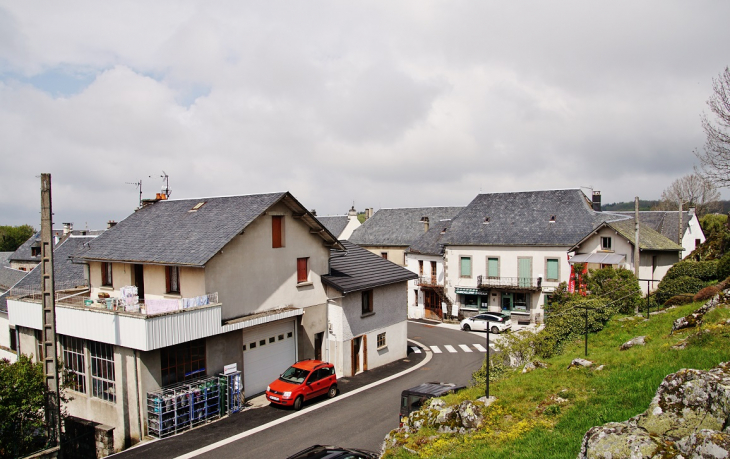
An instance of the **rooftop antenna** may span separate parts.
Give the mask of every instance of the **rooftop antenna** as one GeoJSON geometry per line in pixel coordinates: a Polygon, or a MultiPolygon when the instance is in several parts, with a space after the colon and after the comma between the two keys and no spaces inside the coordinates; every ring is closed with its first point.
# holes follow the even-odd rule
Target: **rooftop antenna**
{"type": "MultiPolygon", "coordinates": [[[[161,194],[165,197],[162,199],[166,199],[171,195],[171,191],[169,187],[169,177],[163,169],[162,173],[159,177],[163,178],[164,182],[164,184],[161,189],[161,194]]],[[[150,178],[152,177],[151,175],[150,178]]]]}
{"type": "Polygon", "coordinates": [[[137,182],[124,182],[127,184],[131,185],[135,185],[135,187],[139,189],[139,206],[141,209],[142,205],[142,181],[141,179],[137,182]]]}

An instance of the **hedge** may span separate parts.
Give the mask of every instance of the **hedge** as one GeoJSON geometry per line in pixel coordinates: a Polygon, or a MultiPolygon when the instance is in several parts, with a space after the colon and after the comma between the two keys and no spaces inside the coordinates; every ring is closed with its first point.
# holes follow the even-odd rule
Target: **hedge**
{"type": "Polygon", "coordinates": [[[706,286],[706,282],[694,277],[685,276],[674,278],[669,278],[665,277],[660,283],[656,292],[656,299],[659,304],[663,304],[671,297],[682,294],[695,294],[706,286]]]}
{"type": "MultiPolygon", "coordinates": [[[[718,276],[719,267],[718,264],[718,260],[702,261],[699,262],[690,260],[685,260],[676,263],[669,269],[663,279],[674,279],[682,277],[693,277],[704,281],[708,281],[718,279],[718,277],[723,279],[729,275],[718,276]]],[[[730,257],[728,260],[728,266],[730,269],[730,257]]]]}

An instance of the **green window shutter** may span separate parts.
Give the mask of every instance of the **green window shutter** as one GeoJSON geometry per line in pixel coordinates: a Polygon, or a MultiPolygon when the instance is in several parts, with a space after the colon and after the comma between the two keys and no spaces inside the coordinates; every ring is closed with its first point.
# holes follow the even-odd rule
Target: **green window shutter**
{"type": "Polygon", "coordinates": [[[558,271],[559,261],[556,259],[548,259],[547,262],[547,279],[553,279],[557,280],[558,278],[558,271]]]}
{"type": "Polygon", "coordinates": [[[495,277],[493,278],[499,277],[499,259],[497,258],[488,258],[488,277],[495,277]]]}
{"type": "Polygon", "coordinates": [[[471,275],[471,258],[467,257],[461,257],[461,277],[470,277],[471,275]]]}

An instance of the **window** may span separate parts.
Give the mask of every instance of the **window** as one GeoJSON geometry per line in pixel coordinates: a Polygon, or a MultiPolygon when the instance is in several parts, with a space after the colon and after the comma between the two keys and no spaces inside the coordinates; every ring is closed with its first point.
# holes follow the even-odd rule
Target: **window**
{"type": "Polygon", "coordinates": [[[611,250],[612,248],[611,237],[601,237],[601,246],[602,250],[611,250]]]}
{"type": "Polygon", "coordinates": [[[112,279],[112,263],[102,262],[101,265],[102,282],[102,286],[113,286],[112,279]]]}
{"type": "Polygon", "coordinates": [[[377,348],[380,349],[386,347],[386,333],[384,332],[377,335],[377,348]]]}
{"type": "Polygon", "coordinates": [[[284,247],[284,229],[283,225],[284,223],[283,216],[272,216],[272,248],[280,248],[284,247]]]}
{"type": "Polygon", "coordinates": [[[695,239],[695,248],[697,248],[700,244],[701,246],[701,240],[699,239],[695,239]]]}
{"type": "Polygon", "coordinates": [[[386,260],[388,259],[388,252],[381,252],[381,257],[386,260]]]}
{"type": "Polygon", "coordinates": [[[430,262],[431,272],[431,282],[432,284],[436,284],[437,276],[437,264],[434,260],[430,262]]]}
{"type": "Polygon", "coordinates": [[[471,277],[471,257],[460,257],[460,277],[471,277]]]}
{"type": "Polygon", "coordinates": [[[487,274],[489,278],[499,278],[499,258],[495,257],[489,257],[487,260],[487,274]]]}
{"type": "Polygon", "coordinates": [[[373,290],[367,290],[362,292],[362,315],[368,314],[373,312],[373,290]]]}
{"type": "Polygon", "coordinates": [[[115,381],[115,375],[113,345],[89,341],[89,348],[91,364],[91,372],[92,396],[111,402],[116,402],[115,381]]]}
{"type": "Polygon", "coordinates": [[[559,281],[559,259],[546,259],[546,280],[553,281],[559,281]]]}
{"type": "Polygon", "coordinates": [[[167,293],[180,293],[180,274],[179,267],[175,266],[167,266],[166,269],[166,283],[167,293]]]}
{"type": "Polygon", "coordinates": [[[40,256],[41,252],[41,251],[40,247],[31,247],[31,255],[32,257],[36,257],[40,256]]]}
{"type": "MultiPolygon", "coordinates": [[[[204,375],[206,370],[205,345],[205,339],[198,339],[162,349],[160,354],[161,360],[162,386],[173,384],[204,375]]],[[[254,348],[253,343],[250,348],[254,348]]]]}
{"type": "Polygon", "coordinates": [[[513,298],[513,302],[514,310],[521,311],[528,311],[529,309],[530,297],[530,293],[515,292],[513,298]]]}
{"type": "Polygon", "coordinates": [[[308,258],[297,258],[297,283],[303,283],[308,281],[308,258]]]}
{"type": "Polygon", "coordinates": [[[10,337],[9,335],[10,341],[10,349],[13,351],[17,352],[17,332],[14,326],[10,326],[9,331],[10,337]]]}
{"type": "Polygon", "coordinates": [[[85,356],[83,340],[78,338],[60,335],[63,352],[64,367],[69,377],[69,384],[71,389],[82,393],[86,393],[86,375],[85,356]]]}
{"type": "Polygon", "coordinates": [[[423,265],[423,260],[419,260],[418,262],[419,266],[419,277],[423,277],[424,272],[423,265]]]}

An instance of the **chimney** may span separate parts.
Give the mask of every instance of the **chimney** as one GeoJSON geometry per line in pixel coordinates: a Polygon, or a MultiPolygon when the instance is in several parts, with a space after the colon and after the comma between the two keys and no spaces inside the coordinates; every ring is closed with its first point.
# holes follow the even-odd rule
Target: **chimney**
{"type": "Polygon", "coordinates": [[[353,205],[349,211],[348,212],[348,217],[357,217],[357,212],[353,205]]]}
{"type": "Polygon", "coordinates": [[[316,209],[312,209],[311,212],[312,215],[316,217],[317,216],[316,209]]]}
{"type": "Polygon", "coordinates": [[[427,216],[423,216],[420,221],[423,222],[424,226],[424,232],[428,232],[429,228],[429,217],[427,216]]]}
{"type": "Polygon", "coordinates": [[[73,223],[63,223],[63,234],[64,236],[69,234],[69,233],[73,231],[73,223]]]}
{"type": "Polygon", "coordinates": [[[601,211],[601,195],[600,191],[593,191],[592,202],[592,206],[594,211],[599,212],[601,211]]]}
{"type": "Polygon", "coordinates": [[[107,223],[107,229],[109,229],[115,226],[116,226],[117,222],[113,220],[109,220],[107,223]]]}

